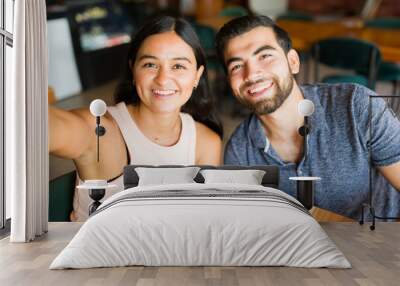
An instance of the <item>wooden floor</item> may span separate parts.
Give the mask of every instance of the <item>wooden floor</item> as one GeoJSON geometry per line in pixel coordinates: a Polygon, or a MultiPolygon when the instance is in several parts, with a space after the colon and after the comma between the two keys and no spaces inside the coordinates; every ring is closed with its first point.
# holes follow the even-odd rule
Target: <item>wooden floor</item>
{"type": "Polygon", "coordinates": [[[353,268],[348,270],[332,269],[312,269],[281,267],[131,267],[76,270],[48,270],[49,265],[58,253],[63,249],[82,224],[76,223],[50,223],[48,234],[39,239],[27,244],[10,244],[7,237],[0,241],[0,286],[35,285],[71,286],[78,285],[135,285],[140,286],[165,285],[169,286],[188,285],[225,285],[229,286],[240,285],[252,286],[271,285],[363,285],[367,286],[374,285],[388,286],[393,285],[400,285],[400,223],[378,223],[375,231],[370,231],[368,225],[361,226],[356,223],[322,223],[323,227],[331,238],[343,252],[352,264],[353,268]]]}

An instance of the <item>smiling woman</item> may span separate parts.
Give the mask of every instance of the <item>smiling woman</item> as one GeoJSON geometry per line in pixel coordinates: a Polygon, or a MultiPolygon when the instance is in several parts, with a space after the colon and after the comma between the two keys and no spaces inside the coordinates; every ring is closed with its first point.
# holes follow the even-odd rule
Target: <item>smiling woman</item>
{"type": "MultiPolygon", "coordinates": [[[[138,105],[141,108],[149,109],[155,113],[173,112],[180,109],[191,97],[193,89],[197,88],[204,69],[203,65],[197,67],[197,62],[191,47],[184,42],[174,31],[150,36],[144,41],[139,50],[137,59],[131,65],[133,72],[133,80],[135,81],[137,94],[142,104],[138,105]]],[[[165,144],[172,144],[176,142],[165,142],[165,144]]]]}
{"type": "MultiPolygon", "coordinates": [[[[87,108],[65,111],[49,107],[49,116],[50,152],[55,155],[73,160],[77,168],[79,180],[98,179],[114,180],[114,184],[120,186],[115,191],[107,192],[107,196],[123,189],[122,176],[123,167],[128,164],[178,164],[182,165],[201,164],[220,165],[222,129],[221,125],[215,114],[215,107],[213,98],[209,92],[204,54],[199,41],[190,24],[183,20],[165,16],[153,20],[145,25],[133,36],[129,51],[124,80],[119,85],[115,93],[116,105],[109,108],[101,124],[108,130],[101,140],[102,155],[98,163],[96,153],[95,121],[87,108]]],[[[70,219],[81,221],[87,219],[87,211],[90,200],[86,192],[76,191],[74,197],[74,212],[70,219]]]]}

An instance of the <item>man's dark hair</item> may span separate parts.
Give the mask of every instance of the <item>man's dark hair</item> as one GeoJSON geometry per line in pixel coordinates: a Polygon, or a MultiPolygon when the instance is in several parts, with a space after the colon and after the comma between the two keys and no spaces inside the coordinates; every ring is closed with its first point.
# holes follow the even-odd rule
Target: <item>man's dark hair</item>
{"type": "Polygon", "coordinates": [[[216,48],[218,56],[222,63],[226,71],[224,59],[224,50],[227,42],[233,38],[243,34],[255,28],[260,27],[268,27],[272,28],[278,43],[285,52],[286,54],[291,50],[292,46],[291,40],[287,32],[281,28],[270,18],[266,16],[260,15],[249,15],[237,18],[225,24],[216,35],[216,48]]]}

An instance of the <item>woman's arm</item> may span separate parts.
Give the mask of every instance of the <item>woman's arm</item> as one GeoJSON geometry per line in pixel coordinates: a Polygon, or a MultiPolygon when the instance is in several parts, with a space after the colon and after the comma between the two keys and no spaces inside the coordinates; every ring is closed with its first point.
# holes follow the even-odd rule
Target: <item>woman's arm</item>
{"type": "Polygon", "coordinates": [[[400,191],[400,162],[398,162],[391,165],[387,166],[376,167],[382,175],[386,178],[393,187],[399,191],[400,191]]]}
{"type": "Polygon", "coordinates": [[[216,166],[221,164],[222,142],[221,138],[213,131],[207,127],[203,124],[196,122],[196,160],[195,164],[200,165],[216,165],[216,166]]]}
{"type": "Polygon", "coordinates": [[[78,159],[85,151],[89,149],[95,140],[94,132],[90,126],[89,122],[90,116],[93,121],[93,126],[95,125],[93,116],[91,116],[88,110],[79,109],[70,111],[68,111],[52,107],[49,107],[49,152],[54,155],[68,159],[78,159]]]}

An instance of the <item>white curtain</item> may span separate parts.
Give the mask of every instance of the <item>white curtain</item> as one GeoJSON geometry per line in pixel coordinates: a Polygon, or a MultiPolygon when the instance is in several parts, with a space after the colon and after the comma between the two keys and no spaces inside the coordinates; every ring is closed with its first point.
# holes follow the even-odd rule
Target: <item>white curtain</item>
{"type": "Polygon", "coordinates": [[[47,101],[47,47],[46,14],[45,0],[19,0],[15,1],[13,61],[14,65],[12,77],[12,89],[11,96],[6,97],[6,187],[11,189],[11,231],[10,242],[25,242],[30,241],[46,232],[48,228],[48,170],[47,101]]]}

